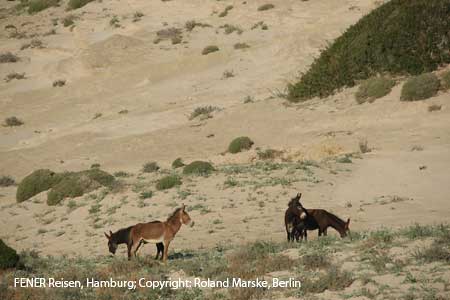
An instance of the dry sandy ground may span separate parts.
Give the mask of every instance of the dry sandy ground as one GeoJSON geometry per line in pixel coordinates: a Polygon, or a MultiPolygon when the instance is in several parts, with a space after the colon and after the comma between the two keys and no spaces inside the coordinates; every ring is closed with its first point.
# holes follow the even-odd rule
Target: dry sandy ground
{"type": "MultiPolygon", "coordinates": [[[[1,188],[0,237],[17,249],[34,248],[45,254],[107,254],[103,230],[115,230],[134,223],[166,218],[182,201],[194,209],[190,213],[197,226],[182,229],[172,246],[176,249],[210,247],[220,243],[239,243],[263,238],[280,241],[284,239],[283,216],[287,201],[300,190],[304,195],[303,202],[306,207],[323,207],[345,218],[350,217],[352,230],[405,226],[417,222],[424,224],[447,222],[450,215],[450,125],[449,94],[442,93],[424,102],[400,103],[399,98],[401,83],[387,96],[371,104],[357,105],[352,88],[326,99],[316,99],[299,105],[289,105],[275,94],[308,67],[321,48],[377,5],[374,1],[316,0],[312,1],[274,0],[275,9],[261,12],[256,9],[266,1],[182,1],[114,1],[94,2],[73,12],[65,12],[64,7],[52,8],[35,15],[5,16],[0,20],[0,52],[11,51],[21,58],[20,62],[0,65],[0,78],[13,71],[26,72],[26,79],[0,83],[0,119],[15,115],[26,123],[18,128],[0,127],[0,175],[11,175],[19,180],[37,168],[49,168],[56,171],[86,169],[96,162],[109,172],[124,171],[134,174],[124,180],[129,184],[125,191],[107,194],[97,191],[75,200],[79,207],[69,210],[67,199],[62,206],[49,207],[45,204],[46,192],[22,204],[15,204],[15,187],[1,188]],[[154,190],[154,181],[163,174],[141,174],[141,166],[148,161],[156,161],[166,170],[177,156],[187,162],[198,159],[212,161],[220,170],[209,177],[183,178],[183,186],[165,192],[155,192],[151,199],[139,201],[139,191],[154,190]],[[257,156],[255,150],[235,155],[221,155],[233,138],[246,134],[256,142],[254,147],[280,149],[293,161],[312,158],[320,164],[303,171],[290,162],[277,170],[264,170],[253,165],[257,156]],[[41,40],[45,47],[20,50],[21,45],[30,40],[8,38],[7,24],[14,24],[18,30],[41,40]],[[183,43],[174,45],[169,41],[154,42],[158,30],[172,26],[182,28],[183,43]],[[223,109],[207,120],[189,120],[189,115],[197,106],[216,105],[223,109]],[[336,163],[335,156],[359,151],[358,142],[366,138],[373,151],[352,158],[353,164],[336,163]],[[53,19],[59,19],[70,13],[77,16],[74,28],[51,24],[53,19]],[[184,23],[193,19],[213,26],[186,31],[184,23]],[[248,166],[243,173],[229,175],[226,167],[233,164],[248,166]],[[244,32],[227,34],[220,26],[226,24],[240,26],[244,32]],[[218,45],[220,51],[206,55],[200,55],[206,45],[218,45]],[[245,41],[251,48],[235,51],[233,44],[245,41]],[[261,21],[268,25],[268,30],[250,29],[254,24],[261,21]],[[235,5],[225,18],[217,15],[229,4],[235,5]],[[64,87],[54,88],[51,83],[58,79],[68,80],[64,87]],[[427,112],[429,104],[442,104],[441,111],[427,112]],[[109,22],[115,14],[120,21],[120,28],[112,27],[109,22]],[[238,186],[226,187],[225,181],[230,177],[239,182],[238,186]],[[145,14],[138,22],[131,21],[136,10],[145,14]],[[224,79],[222,73],[231,69],[236,76],[224,79]],[[101,211],[94,213],[88,211],[97,203],[101,211]],[[251,103],[243,103],[247,95],[255,100],[251,103]],[[56,34],[43,35],[54,27],[56,34]],[[414,146],[420,146],[422,151],[412,151],[414,146]]],[[[11,6],[15,2],[2,2],[1,7],[11,6]]],[[[155,251],[148,245],[143,251],[155,251]]]]}

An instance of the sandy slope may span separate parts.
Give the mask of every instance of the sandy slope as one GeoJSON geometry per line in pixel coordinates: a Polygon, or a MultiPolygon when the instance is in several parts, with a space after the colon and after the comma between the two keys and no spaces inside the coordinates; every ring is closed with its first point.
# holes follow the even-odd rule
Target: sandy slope
{"type": "Polygon", "coordinates": [[[143,162],[154,160],[167,169],[175,158],[209,160],[220,166],[233,163],[249,163],[256,157],[255,151],[237,155],[220,155],[235,136],[249,135],[258,147],[284,150],[295,159],[322,160],[339,154],[359,151],[358,141],[365,137],[374,150],[349,164],[325,162],[313,170],[320,183],[299,180],[306,175],[297,170],[293,175],[285,170],[238,176],[238,180],[265,180],[272,177],[299,178],[289,186],[267,184],[255,192],[251,184],[225,189],[222,184],[230,176],[221,172],[208,178],[187,179],[180,190],[192,193],[184,199],[175,191],[159,192],[142,207],[138,206],[138,194],[130,187],[120,194],[107,195],[101,203],[100,222],[87,211],[94,202],[87,197],[78,200],[83,206],[67,214],[67,205],[50,209],[45,203],[45,192],[24,204],[15,205],[15,188],[1,188],[0,237],[18,249],[37,248],[44,253],[69,254],[107,253],[101,231],[152,219],[164,219],[173,209],[173,203],[202,204],[212,211],[203,215],[196,209],[191,214],[198,224],[194,229],[183,229],[173,246],[177,248],[210,247],[222,242],[240,242],[262,238],[284,240],[282,217],[288,197],[303,190],[305,206],[326,208],[352,220],[352,228],[357,230],[383,226],[403,226],[413,222],[428,223],[447,222],[450,211],[447,195],[450,191],[450,157],[449,94],[442,94],[425,102],[403,103],[399,102],[400,85],[389,95],[371,104],[357,105],[353,98],[353,88],[332,97],[296,105],[287,105],[273,94],[305,69],[326,42],[338,36],[347,27],[375,7],[374,1],[273,1],[275,9],[263,12],[256,11],[262,0],[244,4],[240,1],[154,1],[121,1],[95,2],[73,12],[78,17],[72,30],[57,24],[55,35],[39,36],[53,28],[51,20],[69,14],[62,8],[52,8],[33,16],[9,16],[0,20],[0,51],[12,51],[22,58],[19,63],[0,65],[0,78],[12,71],[26,72],[27,80],[0,82],[0,119],[14,115],[25,121],[25,125],[17,128],[0,127],[0,175],[12,175],[19,179],[37,168],[49,168],[57,171],[86,169],[96,162],[110,172],[122,170],[135,174],[126,181],[132,186],[139,183],[149,190],[160,175],[138,175],[143,162]],[[183,43],[175,45],[166,40],[154,45],[157,30],[167,27],[184,27],[185,22],[192,19],[213,25],[188,32],[183,29],[183,43]],[[45,48],[18,50],[27,39],[9,39],[6,24],[12,24],[28,34],[37,33],[45,48]],[[224,108],[208,120],[188,120],[194,107],[212,105],[224,108]],[[226,35],[219,26],[227,23],[240,26],[244,33],[226,35]],[[221,51],[204,56],[200,53],[206,45],[218,45],[221,51]],[[230,4],[235,6],[225,18],[219,18],[216,14],[230,4]],[[119,16],[121,28],[113,28],[108,24],[113,15],[119,16]],[[442,104],[442,111],[430,113],[426,108],[433,103],[442,104]],[[67,79],[66,87],[52,88],[52,82],[57,79],[67,79]],[[267,31],[249,28],[263,20],[269,27],[267,31]],[[252,47],[242,50],[232,49],[236,42],[245,42],[252,47]],[[132,16],[137,10],[145,14],[139,22],[132,22],[132,16]],[[222,79],[224,70],[233,70],[235,77],[222,79]],[[255,98],[255,103],[243,104],[246,95],[255,98]],[[414,145],[422,146],[424,151],[410,151],[414,145]],[[112,214],[107,209],[120,205],[112,214]],[[127,109],[127,115],[117,112],[127,109]],[[98,112],[102,117],[93,119],[98,112]]]}

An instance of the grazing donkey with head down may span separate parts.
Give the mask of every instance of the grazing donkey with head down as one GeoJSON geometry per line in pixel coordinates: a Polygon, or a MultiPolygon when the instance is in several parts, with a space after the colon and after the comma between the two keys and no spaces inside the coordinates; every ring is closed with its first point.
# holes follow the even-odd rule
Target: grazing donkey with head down
{"type": "MultiPolygon", "coordinates": [[[[130,226],[126,228],[123,228],[114,233],[110,231],[109,235],[105,232],[104,234],[108,240],[108,247],[110,252],[114,255],[116,252],[117,248],[119,244],[126,244],[128,248],[128,252],[129,251],[131,246],[130,243],[130,234],[131,228],[134,226],[130,226]]],[[[158,243],[156,244],[157,248],[157,253],[155,259],[158,259],[159,255],[162,260],[164,247],[163,243],[158,243]]]]}
{"type": "Polygon", "coordinates": [[[183,204],[181,208],[176,209],[171,216],[169,216],[167,220],[163,222],[159,221],[155,221],[147,223],[139,223],[132,227],[130,231],[130,240],[128,254],[128,259],[131,259],[131,256],[136,256],[136,252],[137,250],[143,242],[156,243],[163,243],[164,247],[163,256],[163,261],[167,261],[168,254],[168,250],[170,243],[180,229],[182,224],[193,226],[194,224],[187,212],[185,210],[186,206],[183,204]]]}
{"type": "Polygon", "coordinates": [[[305,237],[305,241],[307,238],[307,230],[314,230],[319,229],[318,236],[325,235],[326,237],[328,227],[332,227],[340,234],[341,238],[346,237],[349,231],[350,218],[345,221],[341,219],[335,215],[323,209],[306,209],[301,207],[303,212],[300,214],[300,218],[302,221],[301,226],[297,226],[294,233],[296,237],[305,237]]]}

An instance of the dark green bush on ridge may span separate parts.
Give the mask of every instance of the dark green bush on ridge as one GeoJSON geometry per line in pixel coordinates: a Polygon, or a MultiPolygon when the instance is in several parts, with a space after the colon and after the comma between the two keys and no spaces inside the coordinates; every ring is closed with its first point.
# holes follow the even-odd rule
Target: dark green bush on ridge
{"type": "Polygon", "coordinates": [[[228,152],[235,154],[244,150],[249,150],[252,146],[254,143],[249,137],[243,136],[244,137],[239,137],[234,139],[230,144],[228,148],[228,152]]]}
{"type": "Polygon", "coordinates": [[[357,81],[366,79],[378,73],[389,73],[395,75],[401,75],[408,74],[415,75],[436,70],[438,66],[450,62],[450,23],[448,19],[450,12],[450,2],[446,0],[392,0],[382,5],[364,17],[354,25],[350,26],[345,33],[328,46],[313,63],[308,71],[301,76],[299,82],[288,85],[288,99],[296,103],[316,96],[325,97],[344,87],[353,87],[357,81]]]}
{"type": "Polygon", "coordinates": [[[40,169],[33,172],[27,176],[19,183],[18,188],[16,194],[16,198],[17,202],[22,202],[40,193],[49,189],[60,181],[61,177],[53,171],[46,169],[40,169]]]}
{"type": "Polygon", "coordinates": [[[12,268],[16,266],[19,260],[19,257],[16,251],[10,247],[5,244],[1,238],[0,241],[0,269],[3,269],[12,268]]]}
{"type": "Polygon", "coordinates": [[[214,171],[215,170],[211,163],[203,161],[195,161],[185,166],[183,170],[183,174],[192,175],[207,175],[214,171]]]}
{"type": "Polygon", "coordinates": [[[172,168],[175,168],[173,169],[178,168],[186,166],[185,165],[182,160],[181,158],[179,158],[175,159],[172,163],[172,168]]]}
{"type": "Polygon", "coordinates": [[[70,0],[68,3],[68,7],[71,9],[76,9],[80,8],[93,1],[95,0],[70,0]]]}
{"type": "Polygon", "coordinates": [[[436,95],[439,90],[440,86],[440,82],[436,75],[432,73],[427,73],[409,78],[405,83],[402,88],[400,100],[405,101],[414,101],[427,99],[436,95]]]}
{"type": "Polygon", "coordinates": [[[176,175],[169,175],[164,177],[159,180],[158,181],[156,185],[157,190],[164,190],[169,189],[175,186],[183,184],[182,183],[180,177],[176,175]]]}

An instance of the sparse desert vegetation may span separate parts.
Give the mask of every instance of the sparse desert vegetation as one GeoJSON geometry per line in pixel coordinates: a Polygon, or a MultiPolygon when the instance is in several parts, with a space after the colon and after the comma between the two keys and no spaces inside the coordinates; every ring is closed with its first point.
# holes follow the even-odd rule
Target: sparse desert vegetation
{"type": "Polygon", "coordinates": [[[14,54],[10,52],[2,52],[4,53],[0,53],[0,63],[14,63],[18,61],[19,61],[19,57],[14,54]]]}
{"type": "Polygon", "coordinates": [[[23,125],[24,123],[23,121],[15,116],[11,116],[11,117],[6,118],[4,122],[3,126],[8,127],[14,127],[23,125]]]}
{"type": "Polygon", "coordinates": [[[219,47],[215,45],[208,45],[210,46],[206,46],[202,51],[202,55],[207,55],[211,53],[219,51],[219,47]]]}
{"type": "Polygon", "coordinates": [[[258,7],[258,11],[264,11],[269,10],[274,8],[276,7],[272,4],[270,3],[266,3],[268,4],[264,4],[258,7]]]}
{"type": "Polygon", "coordinates": [[[156,162],[146,162],[142,168],[142,171],[145,173],[150,173],[158,171],[160,168],[156,162]]]}
{"type": "Polygon", "coordinates": [[[5,175],[1,175],[3,176],[0,176],[0,187],[7,187],[12,186],[16,184],[15,180],[10,176],[5,175]]]}
{"type": "Polygon", "coordinates": [[[392,88],[395,84],[395,81],[387,77],[379,76],[373,77],[366,80],[360,85],[355,95],[356,101],[360,104],[367,102],[372,102],[379,98],[385,96],[391,92],[392,88]]]}
{"type": "Polygon", "coordinates": [[[439,90],[440,86],[440,82],[438,78],[435,74],[431,73],[427,73],[412,77],[406,81],[402,88],[401,97],[400,99],[403,101],[412,101],[423,100],[427,99],[436,95],[439,90]]]}
{"type": "Polygon", "coordinates": [[[228,150],[228,152],[233,153],[233,154],[247,150],[249,150],[252,146],[254,143],[249,137],[243,136],[242,137],[238,137],[232,140],[229,145],[228,150]]]}
{"type": "Polygon", "coordinates": [[[167,175],[157,181],[156,188],[158,190],[166,190],[182,184],[182,182],[179,176],[175,175],[167,175]]]}
{"type": "Polygon", "coordinates": [[[69,0],[68,4],[68,8],[71,9],[77,9],[82,7],[95,0],[69,0]]]}
{"type": "Polygon", "coordinates": [[[16,72],[12,72],[8,74],[7,74],[5,78],[4,79],[5,82],[9,82],[15,79],[16,80],[21,80],[26,78],[24,72],[20,73],[16,72]]]}
{"type": "Polygon", "coordinates": [[[183,167],[183,174],[190,175],[203,175],[201,176],[207,175],[211,173],[215,170],[212,164],[208,162],[202,161],[195,161],[183,167]]]}

